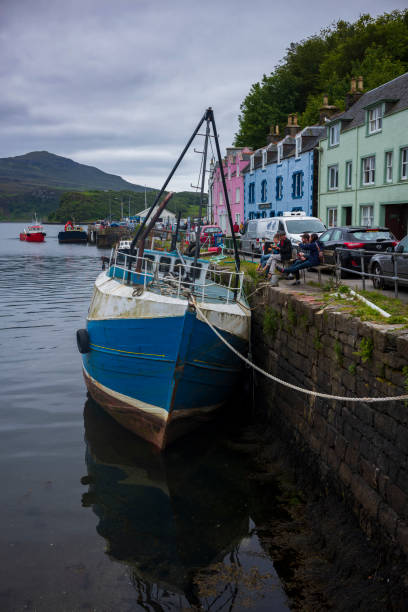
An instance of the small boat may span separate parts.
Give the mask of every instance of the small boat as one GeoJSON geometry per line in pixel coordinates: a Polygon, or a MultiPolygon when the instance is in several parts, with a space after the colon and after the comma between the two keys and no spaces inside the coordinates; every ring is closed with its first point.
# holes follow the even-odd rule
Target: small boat
{"type": "MultiPolygon", "coordinates": [[[[87,319],[87,327],[77,332],[78,347],[83,357],[83,373],[90,394],[110,415],[126,428],[150,442],[161,450],[205,420],[209,420],[240,386],[244,362],[230,349],[247,355],[250,330],[250,309],[243,293],[243,274],[239,269],[239,257],[235,242],[235,270],[227,270],[221,274],[212,268],[211,262],[199,257],[200,241],[200,224],[197,233],[197,248],[194,255],[183,255],[177,247],[178,225],[169,252],[144,248],[145,241],[172,195],[168,194],[157,208],[158,203],[173,173],[174,168],[131,243],[113,250],[107,268],[97,277],[87,319]],[[156,210],[147,226],[147,221],[156,206],[156,210]]],[[[211,123],[215,141],[219,149],[212,109],[208,109],[196,130],[195,135],[205,120],[207,124],[204,158],[206,154],[211,123]]],[[[202,204],[205,175],[203,171],[201,188],[202,204]]],[[[179,164],[186,151],[186,146],[175,167],[179,164]]],[[[228,192],[224,195],[229,212],[228,192]]]]}
{"type": "Polygon", "coordinates": [[[20,232],[20,240],[28,242],[43,242],[46,235],[41,224],[37,220],[36,215],[35,220],[29,225],[25,228],[23,232],[20,232]]]}
{"type": "Polygon", "coordinates": [[[75,224],[71,221],[69,221],[65,224],[64,231],[58,232],[58,239],[59,243],[86,243],[88,240],[87,232],[79,225],[75,224]]]}

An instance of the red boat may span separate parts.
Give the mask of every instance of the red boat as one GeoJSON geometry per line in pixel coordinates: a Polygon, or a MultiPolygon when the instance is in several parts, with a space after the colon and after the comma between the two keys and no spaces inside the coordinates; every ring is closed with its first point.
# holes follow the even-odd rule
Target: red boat
{"type": "Polygon", "coordinates": [[[43,230],[43,226],[37,222],[33,222],[33,224],[27,226],[24,231],[20,233],[20,240],[30,242],[43,242],[46,234],[43,230]]]}

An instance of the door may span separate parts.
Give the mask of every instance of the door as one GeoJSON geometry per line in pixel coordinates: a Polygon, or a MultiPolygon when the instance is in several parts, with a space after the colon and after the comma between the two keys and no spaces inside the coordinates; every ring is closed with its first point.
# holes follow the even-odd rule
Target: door
{"type": "Polygon", "coordinates": [[[350,206],[348,206],[343,208],[343,220],[342,225],[352,225],[352,207],[350,206]]]}
{"type": "Polygon", "coordinates": [[[395,236],[397,240],[401,240],[407,235],[408,223],[408,204],[400,204],[394,205],[386,205],[385,216],[385,225],[395,236]]]}

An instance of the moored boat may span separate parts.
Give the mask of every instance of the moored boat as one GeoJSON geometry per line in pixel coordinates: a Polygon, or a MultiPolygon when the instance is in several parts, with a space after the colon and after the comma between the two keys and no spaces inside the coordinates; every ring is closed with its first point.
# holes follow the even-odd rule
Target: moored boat
{"type": "MultiPolygon", "coordinates": [[[[227,342],[240,353],[246,354],[249,340],[250,311],[243,292],[243,274],[239,270],[239,258],[236,251],[236,270],[220,273],[212,269],[209,261],[199,258],[200,239],[194,257],[182,255],[177,248],[177,233],[170,252],[144,249],[144,241],[170,197],[170,193],[157,209],[146,231],[147,218],[128,248],[113,250],[108,268],[97,277],[87,319],[87,328],[77,332],[78,347],[83,356],[83,373],[90,394],[109,414],[125,427],[162,449],[204,420],[208,420],[228,399],[240,383],[242,362],[223,341],[227,342]],[[215,334],[209,323],[217,330],[222,339],[215,334]]],[[[210,108],[196,130],[207,120],[207,143],[210,121],[215,122],[210,108]]],[[[157,197],[158,202],[167,184],[168,180],[157,197]]]]}
{"type": "Polygon", "coordinates": [[[45,238],[46,234],[44,231],[43,226],[38,222],[36,217],[32,224],[28,225],[19,235],[21,241],[32,242],[43,242],[45,238]]]}
{"type": "Polygon", "coordinates": [[[58,239],[59,243],[86,243],[88,239],[87,232],[79,225],[75,224],[71,221],[68,221],[64,227],[64,231],[58,232],[58,239]]]}

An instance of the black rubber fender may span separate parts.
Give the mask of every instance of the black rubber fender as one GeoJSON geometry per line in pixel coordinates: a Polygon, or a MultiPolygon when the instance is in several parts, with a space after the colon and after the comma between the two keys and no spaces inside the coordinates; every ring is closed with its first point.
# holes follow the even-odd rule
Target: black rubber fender
{"type": "Polygon", "coordinates": [[[89,335],[86,329],[80,329],[76,331],[76,336],[78,349],[81,354],[85,354],[89,352],[90,352],[90,342],[89,335]]]}

